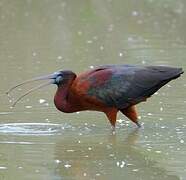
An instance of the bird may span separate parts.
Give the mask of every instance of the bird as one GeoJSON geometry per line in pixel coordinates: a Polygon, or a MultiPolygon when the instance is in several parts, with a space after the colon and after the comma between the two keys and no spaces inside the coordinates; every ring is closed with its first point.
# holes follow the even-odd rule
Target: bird
{"type": "Polygon", "coordinates": [[[54,97],[54,103],[57,109],[65,113],[72,113],[76,112],[89,110],[103,112],[108,119],[111,125],[112,129],[115,129],[116,121],[117,117],[117,113],[120,112],[124,115],[139,127],[142,127],[138,120],[138,115],[136,105],[147,100],[149,98],[163,86],[172,80],[177,78],[184,73],[183,68],[178,68],[166,66],[146,66],[122,64],[120,65],[102,65],[90,70],[84,72],[77,75],[70,70],[61,70],[48,75],[42,76],[25,81],[9,89],[7,92],[8,96],[11,91],[22,85],[35,81],[44,80],[48,80],[49,81],[31,89],[24,94],[15,101],[13,105],[14,106],[24,97],[30,93],[36,90],[49,85],[49,84],[53,84],[57,85],[57,90],[54,97]]]}

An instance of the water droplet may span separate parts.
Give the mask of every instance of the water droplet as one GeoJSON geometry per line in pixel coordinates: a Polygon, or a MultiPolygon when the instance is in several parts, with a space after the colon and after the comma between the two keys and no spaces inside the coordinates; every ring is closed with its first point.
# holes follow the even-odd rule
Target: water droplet
{"type": "Polygon", "coordinates": [[[128,37],[128,41],[130,42],[133,41],[133,37],[128,37]]]}
{"type": "Polygon", "coordinates": [[[66,168],[70,168],[72,166],[69,164],[65,164],[64,167],[66,168]]]}
{"type": "Polygon", "coordinates": [[[44,119],[48,122],[50,122],[48,118],[44,119]]]}
{"type": "Polygon", "coordinates": [[[126,163],[123,161],[122,160],[120,167],[123,168],[124,167],[126,163]]]}
{"type": "Polygon", "coordinates": [[[100,46],[100,50],[104,50],[104,46],[100,46]]]}
{"type": "Polygon", "coordinates": [[[123,53],[120,52],[119,55],[121,58],[123,55],[123,53]]]}
{"type": "Polygon", "coordinates": [[[162,152],[158,150],[154,152],[156,152],[156,153],[160,154],[162,152]]]}
{"type": "Polygon", "coordinates": [[[48,106],[49,106],[49,103],[46,103],[43,105],[48,106]]]}
{"type": "Polygon", "coordinates": [[[29,109],[33,107],[31,106],[27,105],[29,106],[25,106],[25,108],[29,109]]]}
{"type": "Polygon", "coordinates": [[[35,57],[37,54],[38,53],[34,52],[31,54],[35,57]]]}
{"type": "Polygon", "coordinates": [[[140,169],[134,169],[131,171],[136,172],[140,171],[138,170],[140,169]]]}
{"type": "Polygon", "coordinates": [[[167,83],[167,87],[171,88],[170,87],[172,86],[168,84],[167,83]]]}
{"type": "Polygon", "coordinates": [[[182,143],[183,145],[184,141],[183,138],[182,140],[181,138],[180,143],[182,143]]]}
{"type": "Polygon", "coordinates": [[[57,159],[57,160],[54,161],[58,164],[62,162],[61,161],[57,159]]]}
{"type": "Polygon", "coordinates": [[[90,67],[89,65],[90,69],[93,69],[95,67],[91,65],[90,67]]]}
{"type": "Polygon", "coordinates": [[[125,121],[123,119],[119,119],[118,118],[117,122],[121,123],[125,121]]]}
{"type": "Polygon", "coordinates": [[[133,11],[132,14],[132,16],[138,16],[139,14],[139,12],[135,11],[133,11]]]}
{"type": "Polygon", "coordinates": [[[39,99],[39,103],[41,104],[47,101],[44,99],[39,99]]]}
{"type": "Polygon", "coordinates": [[[62,56],[58,56],[57,59],[60,60],[63,58],[62,56]]]}
{"type": "Polygon", "coordinates": [[[183,120],[185,118],[182,117],[178,117],[177,120],[183,120]]]}
{"type": "Polygon", "coordinates": [[[127,166],[133,166],[133,164],[129,163],[128,162],[127,166]]]}
{"type": "Polygon", "coordinates": [[[93,42],[92,40],[88,40],[87,43],[90,44],[93,42]]]}
{"type": "Polygon", "coordinates": [[[74,152],[76,150],[70,149],[65,151],[69,152],[74,152]]]}
{"type": "Polygon", "coordinates": [[[9,99],[9,103],[12,103],[13,101],[9,99]]]}
{"type": "Polygon", "coordinates": [[[114,154],[111,154],[108,156],[113,157],[114,157],[114,154]]]}
{"type": "Polygon", "coordinates": [[[117,161],[116,165],[119,167],[120,163],[121,162],[117,161]]]}
{"type": "Polygon", "coordinates": [[[87,174],[85,173],[83,173],[83,176],[87,176],[87,174]]]}
{"type": "Polygon", "coordinates": [[[81,36],[82,35],[82,31],[78,31],[78,35],[81,36]]]}
{"type": "Polygon", "coordinates": [[[144,60],[143,59],[142,64],[146,64],[146,61],[144,60]]]}

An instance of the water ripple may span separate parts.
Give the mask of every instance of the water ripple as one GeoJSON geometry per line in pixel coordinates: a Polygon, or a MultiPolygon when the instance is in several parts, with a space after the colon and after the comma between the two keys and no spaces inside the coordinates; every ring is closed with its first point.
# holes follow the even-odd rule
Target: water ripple
{"type": "Polygon", "coordinates": [[[58,135],[62,134],[64,130],[69,128],[72,126],[65,124],[61,124],[43,123],[9,123],[5,124],[0,124],[0,135],[34,135],[38,136],[43,135],[58,135]]]}

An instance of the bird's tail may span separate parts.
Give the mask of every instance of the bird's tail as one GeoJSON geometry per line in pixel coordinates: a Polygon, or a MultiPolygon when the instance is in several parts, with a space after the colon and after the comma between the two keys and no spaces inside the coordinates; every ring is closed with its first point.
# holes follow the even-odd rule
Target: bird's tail
{"type": "MultiPolygon", "coordinates": [[[[168,75],[170,76],[170,80],[175,79],[179,77],[180,77],[180,75],[184,73],[183,69],[181,68],[172,68],[169,73],[168,75]]],[[[169,78],[168,77],[168,79],[169,79],[169,78]]]]}
{"type": "Polygon", "coordinates": [[[184,73],[183,69],[182,68],[178,68],[163,66],[152,66],[149,68],[156,70],[157,74],[159,75],[161,80],[164,81],[168,81],[168,82],[179,77],[180,75],[184,73]]]}
{"type": "Polygon", "coordinates": [[[159,76],[160,82],[148,90],[144,95],[147,95],[145,96],[149,97],[157,91],[163,86],[172,80],[176,79],[176,78],[180,77],[180,75],[184,73],[184,72],[182,68],[178,68],[162,66],[150,66],[151,69],[156,71],[157,72],[156,75],[159,76]]]}

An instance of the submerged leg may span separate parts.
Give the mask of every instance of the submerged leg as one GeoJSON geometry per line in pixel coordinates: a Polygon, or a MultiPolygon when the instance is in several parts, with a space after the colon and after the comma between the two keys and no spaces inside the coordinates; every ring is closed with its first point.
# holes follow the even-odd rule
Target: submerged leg
{"type": "Polygon", "coordinates": [[[138,117],[135,106],[133,106],[135,105],[131,106],[125,109],[119,110],[126,116],[140,128],[141,126],[139,122],[138,121],[138,117]]]}

